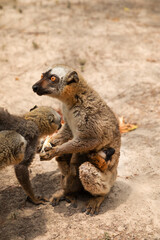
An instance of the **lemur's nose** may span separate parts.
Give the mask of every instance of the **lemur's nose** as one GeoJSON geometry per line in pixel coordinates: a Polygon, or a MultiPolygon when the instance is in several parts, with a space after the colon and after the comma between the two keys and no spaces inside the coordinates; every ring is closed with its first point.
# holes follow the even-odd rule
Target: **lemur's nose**
{"type": "Polygon", "coordinates": [[[33,91],[36,92],[37,92],[38,88],[38,86],[36,84],[32,86],[33,91]]]}

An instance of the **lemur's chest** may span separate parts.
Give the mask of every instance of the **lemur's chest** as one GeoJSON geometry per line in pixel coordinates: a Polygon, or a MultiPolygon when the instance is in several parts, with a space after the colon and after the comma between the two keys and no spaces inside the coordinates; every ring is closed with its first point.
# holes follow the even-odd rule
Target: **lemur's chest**
{"type": "Polygon", "coordinates": [[[74,113],[74,111],[67,108],[68,107],[63,106],[63,111],[64,119],[67,123],[72,132],[73,136],[78,135],[78,131],[77,127],[78,121],[77,123],[77,118],[75,118],[74,113]]]}

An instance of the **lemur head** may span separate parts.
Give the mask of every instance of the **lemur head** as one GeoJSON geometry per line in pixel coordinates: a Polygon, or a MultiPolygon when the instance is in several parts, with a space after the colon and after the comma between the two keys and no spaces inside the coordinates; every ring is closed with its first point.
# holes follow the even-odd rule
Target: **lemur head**
{"type": "Polygon", "coordinates": [[[74,89],[77,88],[79,81],[79,75],[77,72],[70,68],[66,66],[60,65],[56,65],[56,66],[50,69],[44,73],[42,73],[41,79],[33,85],[32,89],[35,92],[39,95],[46,95],[57,98],[61,99],[64,97],[62,96],[71,95],[71,92],[74,92],[74,89]]]}
{"type": "Polygon", "coordinates": [[[27,120],[34,121],[37,125],[38,126],[41,137],[47,135],[53,134],[56,130],[60,129],[61,125],[61,117],[52,107],[46,106],[40,106],[38,107],[36,106],[29,111],[31,112],[26,113],[24,116],[25,119],[27,120]]]}

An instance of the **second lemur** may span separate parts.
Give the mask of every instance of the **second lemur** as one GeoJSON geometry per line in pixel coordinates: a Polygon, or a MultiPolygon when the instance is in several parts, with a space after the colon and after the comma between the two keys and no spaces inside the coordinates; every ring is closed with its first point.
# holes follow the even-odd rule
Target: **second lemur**
{"type": "Polygon", "coordinates": [[[0,107],[0,135],[5,130],[13,130],[19,134],[25,139],[26,143],[26,148],[24,153],[24,157],[19,164],[15,165],[15,169],[16,177],[31,201],[36,204],[44,203],[44,200],[35,196],[30,182],[28,168],[33,160],[36,153],[38,144],[41,137],[52,134],[61,127],[61,117],[53,108],[49,107],[34,107],[31,111],[27,113],[22,116],[19,116],[11,114],[6,110],[0,107]]]}

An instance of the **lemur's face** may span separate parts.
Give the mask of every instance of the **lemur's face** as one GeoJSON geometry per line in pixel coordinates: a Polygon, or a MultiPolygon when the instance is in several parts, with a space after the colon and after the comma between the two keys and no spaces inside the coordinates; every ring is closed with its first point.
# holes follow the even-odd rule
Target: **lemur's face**
{"type": "Polygon", "coordinates": [[[24,116],[25,119],[27,120],[34,121],[37,125],[39,129],[41,137],[43,135],[48,135],[53,134],[57,129],[58,131],[61,127],[61,118],[60,114],[51,107],[47,106],[34,106],[31,110],[30,108],[30,112],[26,113],[24,116]]]}
{"type": "Polygon", "coordinates": [[[39,95],[48,95],[54,97],[59,97],[63,91],[65,87],[74,83],[77,83],[79,79],[77,73],[66,66],[56,66],[43,73],[42,72],[41,78],[39,81],[34,84],[32,88],[34,92],[35,92],[39,95]]]}

